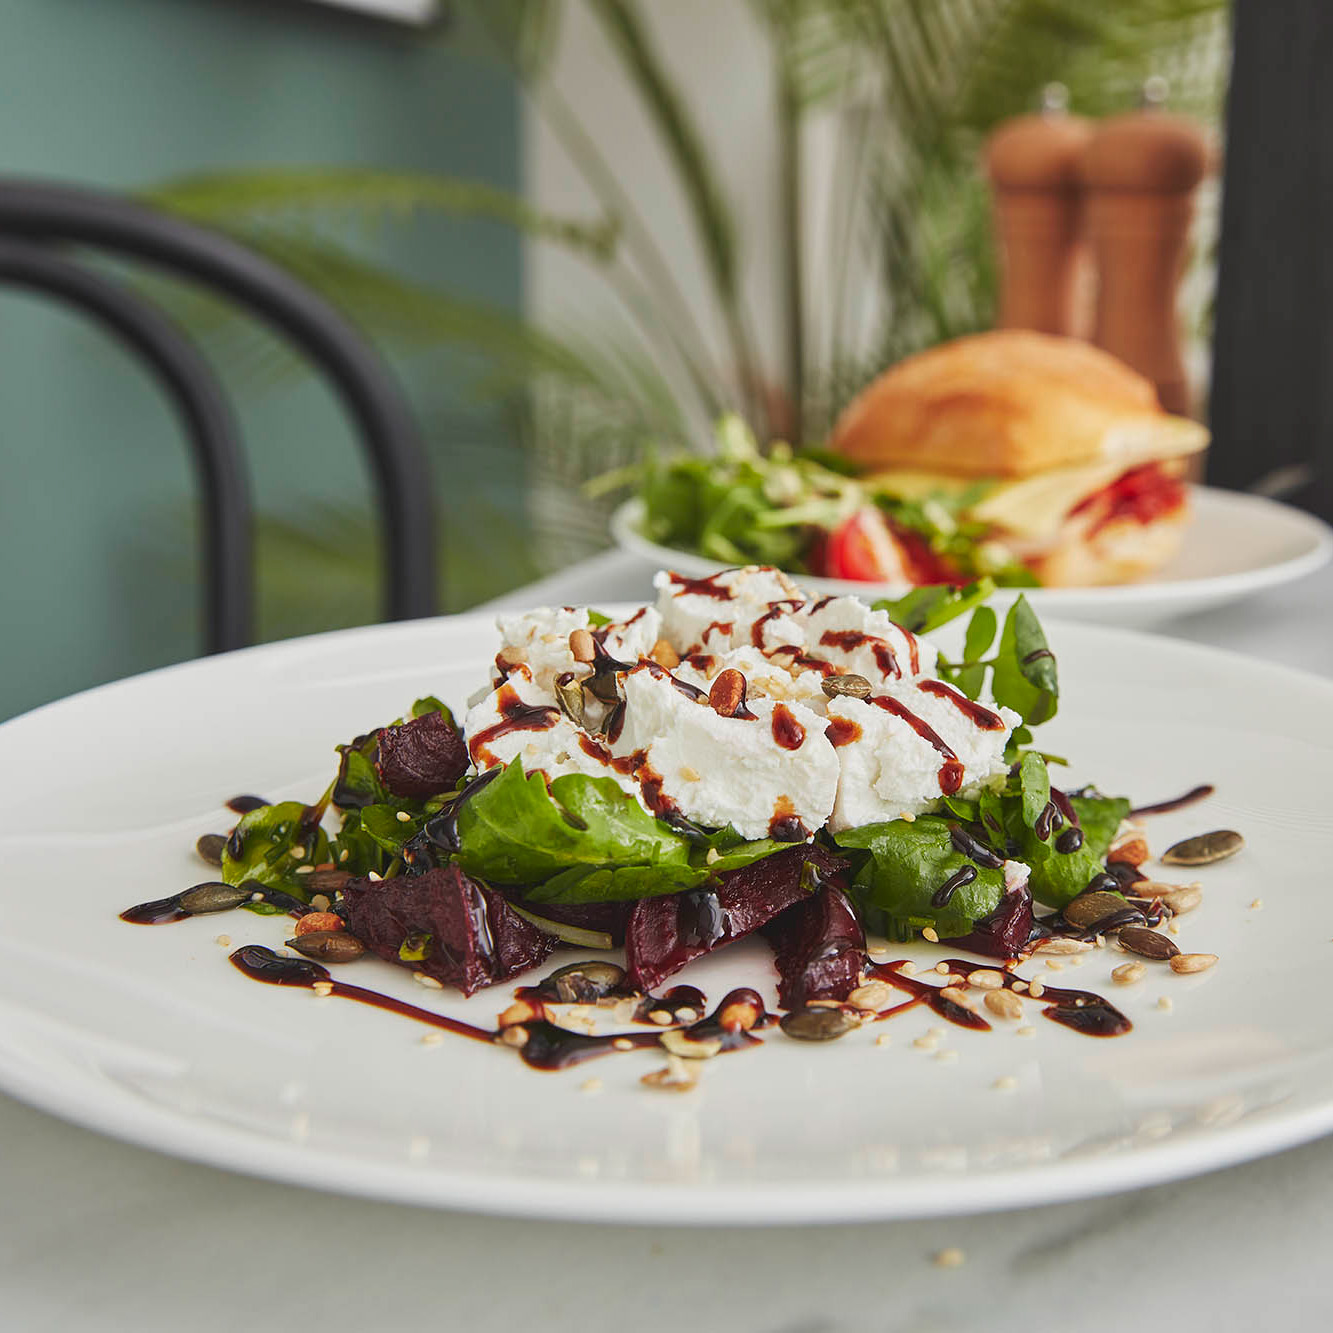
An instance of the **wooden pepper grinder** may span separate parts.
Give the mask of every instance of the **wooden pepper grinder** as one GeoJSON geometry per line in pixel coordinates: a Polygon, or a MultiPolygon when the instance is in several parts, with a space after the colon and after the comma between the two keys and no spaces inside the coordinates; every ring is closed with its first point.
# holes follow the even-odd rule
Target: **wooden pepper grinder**
{"type": "Polygon", "coordinates": [[[1210,154],[1206,135],[1195,123],[1160,110],[1165,94],[1164,80],[1152,79],[1145,84],[1143,109],[1101,121],[1082,155],[1081,174],[1086,187],[1086,217],[1098,275],[1094,342],[1155,382],[1161,403],[1169,412],[1189,413],[1191,396],[1184,366],[1176,308],[1178,288],[1184,263],[1197,188],[1207,169],[1210,154]]]}
{"type": "Polygon", "coordinates": [[[993,191],[993,205],[1002,276],[997,325],[1032,329],[1053,334],[1087,336],[1090,278],[1088,249],[1083,239],[1080,163],[1093,133],[1088,121],[1067,113],[1067,91],[1060,85],[1049,85],[1043,94],[1042,114],[1017,117],[1003,123],[988,139],[983,157],[993,191]]]}

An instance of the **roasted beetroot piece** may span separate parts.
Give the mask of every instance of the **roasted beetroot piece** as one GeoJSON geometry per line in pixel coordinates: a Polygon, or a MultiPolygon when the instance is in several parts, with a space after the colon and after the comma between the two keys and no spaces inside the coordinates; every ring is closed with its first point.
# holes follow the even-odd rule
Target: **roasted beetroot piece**
{"type": "Polygon", "coordinates": [[[807,861],[824,877],[832,877],[845,869],[845,863],[819,847],[803,843],[723,875],[717,888],[700,888],[686,893],[638,900],[630,914],[625,943],[628,980],[646,992],[694,960],[757,929],[810,894],[801,877],[807,861]]]}
{"type": "Polygon", "coordinates": [[[1006,894],[995,911],[974,923],[974,929],[966,935],[942,942],[975,953],[1006,960],[1016,957],[1031,935],[1033,924],[1032,896],[1028,888],[1024,886],[1012,890],[1006,894]]]}
{"type": "Polygon", "coordinates": [[[557,942],[518,916],[500,894],[473,881],[452,864],[419,875],[382,880],[352,879],[341,890],[347,928],[379,957],[411,968],[467,994],[508,979],[543,962],[557,942]]]}
{"type": "Polygon", "coordinates": [[[779,1002],[784,1009],[798,1009],[814,999],[844,1000],[858,984],[867,963],[864,931],[845,893],[834,884],[828,883],[813,896],[789,908],[763,927],[763,933],[775,950],[775,963],[779,976],[779,1002]]]}
{"type": "Polygon", "coordinates": [[[462,737],[441,713],[431,712],[403,724],[383,728],[379,731],[376,767],[381,781],[388,790],[397,796],[423,798],[436,795],[453,789],[468,767],[469,757],[462,737]]]}
{"type": "Polygon", "coordinates": [[[605,903],[571,904],[541,903],[529,905],[526,909],[534,915],[583,929],[605,933],[611,936],[612,944],[617,947],[625,943],[627,925],[631,912],[635,905],[634,901],[614,901],[605,903]]]}

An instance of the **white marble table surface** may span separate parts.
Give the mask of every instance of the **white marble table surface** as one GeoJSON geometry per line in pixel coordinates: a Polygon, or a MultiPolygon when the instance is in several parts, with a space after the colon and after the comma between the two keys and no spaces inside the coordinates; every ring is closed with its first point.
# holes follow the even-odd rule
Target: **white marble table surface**
{"type": "MultiPolygon", "coordinates": [[[[1233,1330],[1327,1323],[1328,1255],[1333,1248],[1333,1138],[1194,1180],[1097,1200],[992,1215],[924,1222],[770,1230],[685,1230],[515,1222],[362,1202],[239,1177],[127,1147],[0,1097],[0,1330],[22,1333],[92,1329],[165,1333],[317,1328],[323,1333],[420,1327],[486,1333],[524,1329],[704,1333],[941,1333],[1069,1328],[1085,1333],[1132,1329],[1233,1330]],[[930,1257],[946,1246],[963,1250],[965,1263],[945,1271],[930,1257]]],[[[1263,599],[1168,626],[1168,633],[1333,675],[1333,573],[1331,569],[1263,599]]],[[[511,604],[602,602],[646,596],[651,569],[625,556],[606,554],[504,600],[511,604]]]]}

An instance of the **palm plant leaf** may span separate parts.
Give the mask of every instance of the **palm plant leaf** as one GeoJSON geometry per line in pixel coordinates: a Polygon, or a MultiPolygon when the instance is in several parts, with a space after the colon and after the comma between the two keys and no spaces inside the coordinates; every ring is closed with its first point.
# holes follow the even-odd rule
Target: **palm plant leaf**
{"type": "Polygon", "coordinates": [[[559,243],[602,263],[613,258],[620,226],[612,216],[590,223],[555,217],[532,207],[522,196],[486,183],[431,174],[344,168],[277,168],[259,171],[209,173],[170,180],[142,193],[143,200],[189,219],[217,225],[282,221],[351,219],[366,224],[405,220],[420,212],[436,212],[459,218],[476,218],[503,222],[534,238],[559,243]]]}

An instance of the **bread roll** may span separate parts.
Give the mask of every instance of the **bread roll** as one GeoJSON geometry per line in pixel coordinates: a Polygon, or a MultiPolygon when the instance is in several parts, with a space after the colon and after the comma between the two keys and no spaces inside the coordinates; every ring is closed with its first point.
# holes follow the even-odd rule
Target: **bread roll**
{"type": "Polygon", "coordinates": [[[1162,411],[1151,383],[1110,355],[1082,341],[1012,328],[960,338],[907,358],[878,377],[847,407],[834,428],[831,447],[869,469],[904,468],[970,477],[1018,478],[1053,468],[1092,462],[1113,454],[1126,433],[1140,438],[1171,419],[1162,411]]]}

